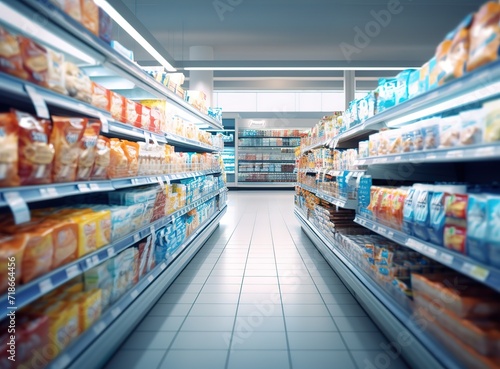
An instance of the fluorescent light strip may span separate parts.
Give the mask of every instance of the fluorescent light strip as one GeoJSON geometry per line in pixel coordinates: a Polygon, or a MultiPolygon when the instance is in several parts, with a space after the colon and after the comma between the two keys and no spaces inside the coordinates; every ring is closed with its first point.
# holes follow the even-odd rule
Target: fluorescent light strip
{"type": "Polygon", "coordinates": [[[34,20],[36,18],[29,18],[5,4],[0,3],[0,12],[2,20],[18,30],[23,34],[25,34],[37,40],[44,44],[48,44],[51,47],[76,58],[77,59],[90,65],[96,65],[98,61],[72,44],[41,26],[34,20]]]}
{"type": "Polygon", "coordinates": [[[349,70],[372,71],[381,71],[392,70],[396,71],[410,69],[414,68],[400,67],[185,67],[184,70],[201,71],[338,71],[349,70]]]}
{"type": "Polygon", "coordinates": [[[94,0],[95,3],[104,11],[116,22],[142,47],[152,56],[163,66],[170,72],[176,72],[177,70],[155,49],[134,27],[118,12],[105,0],[94,0]]]}
{"type": "Polygon", "coordinates": [[[478,89],[458,96],[446,101],[418,111],[414,113],[407,114],[399,118],[387,122],[387,127],[396,127],[416,120],[463,106],[472,103],[478,102],[499,94],[500,90],[500,82],[495,82],[478,89]]]}

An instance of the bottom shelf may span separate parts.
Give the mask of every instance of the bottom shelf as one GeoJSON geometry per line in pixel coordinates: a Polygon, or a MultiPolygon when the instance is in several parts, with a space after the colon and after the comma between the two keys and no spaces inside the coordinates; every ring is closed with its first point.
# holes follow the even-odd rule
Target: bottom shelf
{"type": "Polygon", "coordinates": [[[99,368],[103,366],[156,302],[203,245],[219,225],[220,220],[227,210],[227,205],[225,205],[194,232],[179,248],[170,260],[160,263],[136,285],[102,315],[98,322],[85,332],[75,341],[59,356],[48,365],[47,369],[60,369],[99,368]]]}
{"type": "Polygon", "coordinates": [[[295,214],[302,226],[303,230],[339,276],[349,288],[359,302],[393,344],[398,344],[397,349],[411,367],[424,369],[433,368],[442,368],[455,369],[462,368],[461,364],[439,343],[422,328],[420,320],[414,315],[410,309],[401,305],[385,290],[364,272],[355,266],[335,245],[335,241],[327,238],[310,222],[306,218],[303,212],[295,207],[295,214]]]}

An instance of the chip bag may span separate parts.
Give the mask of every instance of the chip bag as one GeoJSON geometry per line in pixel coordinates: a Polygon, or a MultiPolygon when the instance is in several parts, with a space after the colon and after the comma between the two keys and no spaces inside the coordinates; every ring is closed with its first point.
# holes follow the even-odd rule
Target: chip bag
{"type": "Polygon", "coordinates": [[[121,140],[114,138],[110,140],[110,161],[107,172],[109,178],[121,178],[127,176],[129,163],[126,155],[121,144],[121,140]]]}
{"type": "Polygon", "coordinates": [[[18,38],[14,35],[10,33],[4,28],[0,26],[0,71],[4,72],[22,79],[27,80],[29,77],[28,73],[24,70],[23,65],[23,61],[21,53],[21,49],[18,38]]]}
{"type": "Polygon", "coordinates": [[[17,235],[0,235],[0,243],[2,246],[0,249],[0,293],[7,291],[9,285],[15,287],[15,283],[19,283],[22,275],[22,258],[28,239],[27,235],[22,234],[17,235]],[[14,279],[12,280],[9,273],[13,273],[14,279]]]}
{"type": "Polygon", "coordinates": [[[110,141],[107,137],[99,136],[96,147],[96,155],[94,165],[92,171],[91,178],[92,180],[107,179],[108,175],[107,171],[111,161],[110,141]]]}
{"type": "Polygon", "coordinates": [[[101,125],[100,121],[96,120],[91,120],[89,119],[85,130],[82,138],[80,142],[80,151],[78,161],[78,167],[76,177],[76,181],[85,181],[90,179],[94,165],[97,155],[97,146],[101,125]]]}
{"type": "Polygon", "coordinates": [[[0,113],[0,187],[4,187],[19,186],[20,182],[18,174],[18,155],[19,133],[19,128],[16,121],[15,113],[11,111],[8,113],[0,113]]]}

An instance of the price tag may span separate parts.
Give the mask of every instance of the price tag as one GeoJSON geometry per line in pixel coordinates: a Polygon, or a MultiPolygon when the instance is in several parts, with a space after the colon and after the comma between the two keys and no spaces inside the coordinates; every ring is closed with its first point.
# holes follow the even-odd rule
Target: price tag
{"type": "Polygon", "coordinates": [[[52,290],[53,290],[54,287],[50,278],[47,278],[39,283],[39,289],[41,294],[44,294],[52,290]]]}
{"type": "Polygon", "coordinates": [[[140,239],[141,239],[139,234],[137,232],[135,235],[134,233],[133,239],[134,243],[136,243],[140,241],[140,239]]]}
{"type": "Polygon", "coordinates": [[[114,256],[115,255],[115,251],[113,247],[111,247],[107,249],[107,254],[108,258],[110,258],[114,256]]]}
{"type": "Polygon", "coordinates": [[[484,147],[476,149],[476,154],[473,156],[480,157],[487,157],[495,155],[495,147],[491,146],[492,147],[484,147]]]}
{"type": "Polygon", "coordinates": [[[99,184],[95,183],[93,183],[89,184],[89,186],[90,190],[95,191],[101,190],[100,189],[99,184]]]}
{"type": "Polygon", "coordinates": [[[380,226],[378,226],[377,229],[378,233],[383,234],[381,235],[386,235],[387,233],[387,229],[380,226]]]}
{"type": "Polygon", "coordinates": [[[80,269],[78,265],[74,265],[72,266],[67,268],[66,271],[67,279],[71,279],[79,275],[80,275],[80,269]]]}
{"type": "Polygon", "coordinates": [[[367,160],[361,159],[363,160],[357,160],[356,164],[359,166],[365,165],[366,161],[367,160]]]}
{"type": "Polygon", "coordinates": [[[109,131],[109,122],[107,118],[101,113],[99,113],[99,118],[101,122],[101,132],[106,133],[110,132],[109,131]]]}
{"type": "Polygon", "coordinates": [[[427,154],[425,158],[428,160],[433,160],[437,158],[438,157],[434,154],[427,154]]]}
{"type": "Polygon", "coordinates": [[[151,134],[151,137],[155,146],[158,146],[158,141],[155,135],[153,134],[151,134]]]}
{"type": "Polygon", "coordinates": [[[138,290],[134,290],[130,295],[131,298],[134,299],[139,295],[139,294],[138,290]]]}
{"type": "Polygon", "coordinates": [[[165,184],[161,176],[158,176],[157,179],[158,183],[163,191],[164,189],[165,191],[165,184]]]}
{"type": "Polygon", "coordinates": [[[451,265],[453,262],[454,258],[452,255],[441,253],[439,253],[437,260],[438,261],[448,265],[451,265]]]}
{"type": "Polygon", "coordinates": [[[424,245],[418,241],[412,238],[408,238],[405,243],[405,245],[417,251],[423,251],[423,247],[424,245]]]}
{"type": "Polygon", "coordinates": [[[170,176],[166,176],[165,178],[168,185],[169,187],[171,184],[170,176]]]}
{"type": "Polygon", "coordinates": [[[88,258],[87,257],[86,262],[87,269],[90,269],[94,267],[96,265],[93,262],[92,258],[88,258]]]}
{"type": "Polygon", "coordinates": [[[150,284],[154,279],[154,278],[151,274],[147,279],[150,284]]]}
{"type": "Polygon", "coordinates": [[[98,255],[94,255],[93,257],[92,255],[92,262],[94,266],[98,264],[99,264],[99,259],[98,255]]]}
{"type": "Polygon", "coordinates": [[[115,319],[122,313],[122,309],[119,307],[117,307],[111,310],[111,317],[112,315],[113,319],[115,319]]]}
{"type": "Polygon", "coordinates": [[[162,263],[160,266],[160,268],[163,272],[164,268],[165,270],[167,266],[166,263],[162,263]]]}
{"type": "Polygon", "coordinates": [[[89,186],[90,185],[84,184],[78,184],[77,186],[80,192],[84,193],[85,192],[89,192],[91,190],[89,186]]]}
{"type": "Polygon", "coordinates": [[[445,156],[447,158],[462,158],[464,155],[464,151],[462,150],[455,150],[451,151],[448,151],[445,156]]]}
{"type": "Polygon", "coordinates": [[[106,324],[102,321],[95,324],[93,329],[96,334],[98,335],[103,332],[106,328],[106,324]]]}
{"type": "Polygon", "coordinates": [[[150,143],[150,136],[149,132],[145,131],[143,133],[145,144],[146,142],[146,147],[148,147],[150,143]]]}
{"type": "Polygon", "coordinates": [[[490,271],[486,269],[476,265],[471,264],[466,262],[467,263],[464,263],[461,269],[462,272],[476,279],[484,282],[487,279],[489,275],[490,271]]]}
{"type": "Polygon", "coordinates": [[[50,114],[47,106],[45,101],[41,95],[38,92],[35,87],[29,85],[25,85],[25,89],[29,96],[34,106],[36,113],[36,115],[40,118],[46,119],[50,119],[50,114]]]}
{"type": "Polygon", "coordinates": [[[58,193],[56,188],[52,187],[48,187],[46,188],[41,188],[40,190],[40,194],[44,197],[58,197],[58,193]]]}
{"type": "Polygon", "coordinates": [[[401,156],[396,156],[394,159],[394,161],[398,162],[401,161],[402,156],[401,158],[401,156]]]}
{"type": "Polygon", "coordinates": [[[389,231],[387,234],[387,237],[392,239],[393,237],[394,239],[394,232],[393,231],[389,231]]]}
{"type": "Polygon", "coordinates": [[[151,234],[154,234],[155,232],[155,227],[153,224],[151,227],[150,225],[150,230],[151,234]]]}
{"type": "Polygon", "coordinates": [[[25,201],[22,197],[18,192],[5,192],[3,195],[5,200],[14,216],[15,224],[19,224],[31,221],[30,211],[25,201]]]}

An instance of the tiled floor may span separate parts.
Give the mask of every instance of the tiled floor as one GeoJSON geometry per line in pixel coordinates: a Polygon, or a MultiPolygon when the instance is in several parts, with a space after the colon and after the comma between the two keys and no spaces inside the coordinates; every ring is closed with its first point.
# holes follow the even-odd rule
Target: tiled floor
{"type": "Polygon", "coordinates": [[[384,350],[388,342],[302,231],[293,213],[293,191],[234,191],[229,194],[229,208],[218,229],[131,335],[107,365],[105,369],[289,369],[406,369],[406,364],[395,353],[384,350]]]}

